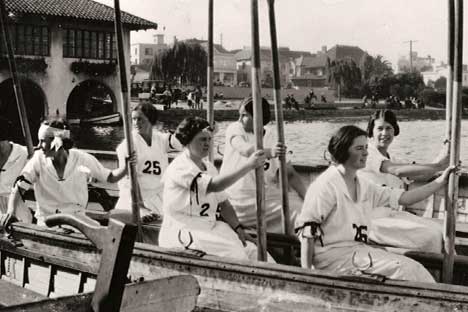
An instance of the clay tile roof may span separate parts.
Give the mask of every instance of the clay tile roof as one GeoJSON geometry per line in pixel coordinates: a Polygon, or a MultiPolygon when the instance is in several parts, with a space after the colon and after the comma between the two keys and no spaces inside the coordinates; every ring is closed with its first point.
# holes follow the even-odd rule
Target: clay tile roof
{"type": "MultiPolygon", "coordinates": [[[[90,0],[6,0],[6,7],[8,11],[17,13],[49,16],[63,18],[70,18],[84,20],[90,20],[102,22],[114,22],[114,11],[112,7],[90,0]]],[[[125,25],[127,27],[133,30],[146,29],[157,29],[157,23],[152,22],[122,11],[122,21],[125,25]]]]}

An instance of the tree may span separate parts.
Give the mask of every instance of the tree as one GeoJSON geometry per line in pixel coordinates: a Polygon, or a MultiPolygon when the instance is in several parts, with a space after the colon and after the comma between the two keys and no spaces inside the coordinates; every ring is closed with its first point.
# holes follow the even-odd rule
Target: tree
{"type": "Polygon", "coordinates": [[[150,74],[150,79],[161,79],[167,81],[176,81],[182,84],[202,85],[206,85],[207,69],[207,55],[203,47],[197,43],[176,42],[172,48],[163,51],[155,55],[150,74]]]}
{"type": "Polygon", "coordinates": [[[336,87],[339,100],[341,101],[342,94],[349,96],[355,95],[361,84],[361,70],[354,61],[350,58],[346,59],[330,61],[329,58],[327,62],[328,79],[329,83],[330,83],[336,87]]]}
{"type": "Polygon", "coordinates": [[[441,76],[441,77],[437,79],[434,83],[434,87],[436,90],[440,90],[444,91],[446,89],[447,81],[446,77],[441,76]]]}

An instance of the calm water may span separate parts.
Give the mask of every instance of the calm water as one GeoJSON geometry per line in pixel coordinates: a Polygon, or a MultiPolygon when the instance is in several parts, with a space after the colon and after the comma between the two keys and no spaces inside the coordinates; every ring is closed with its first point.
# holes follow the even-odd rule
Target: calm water
{"type": "MultiPolygon", "coordinates": [[[[285,124],[285,135],[288,149],[292,151],[290,158],[294,163],[309,164],[327,163],[323,157],[331,134],[340,127],[347,124],[354,124],[365,129],[367,124],[365,121],[355,121],[351,120],[347,122],[293,122],[285,124]]],[[[436,157],[442,145],[445,128],[445,121],[441,120],[435,121],[424,120],[419,121],[400,121],[400,135],[396,137],[391,147],[391,153],[401,159],[411,161],[428,162],[436,157]]],[[[105,150],[114,150],[123,138],[123,127],[106,127],[96,126],[91,128],[74,129],[74,135],[77,147],[83,148],[105,150]]],[[[468,129],[468,120],[463,120],[462,125],[461,156],[464,165],[468,165],[468,147],[467,143],[468,129]]],[[[220,129],[215,138],[215,145],[222,153],[224,146],[224,132],[229,122],[218,123],[220,129]]],[[[165,125],[159,124],[159,128],[166,132],[165,125]]]]}

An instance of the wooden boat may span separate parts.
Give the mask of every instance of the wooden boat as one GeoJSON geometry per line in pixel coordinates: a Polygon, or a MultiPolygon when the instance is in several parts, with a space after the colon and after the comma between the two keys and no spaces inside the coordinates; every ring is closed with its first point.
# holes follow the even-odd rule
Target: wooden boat
{"type": "Polygon", "coordinates": [[[108,115],[96,117],[88,118],[73,118],[68,120],[68,122],[72,125],[82,124],[93,125],[113,125],[120,124],[122,123],[122,119],[120,113],[113,113],[108,115]]]}

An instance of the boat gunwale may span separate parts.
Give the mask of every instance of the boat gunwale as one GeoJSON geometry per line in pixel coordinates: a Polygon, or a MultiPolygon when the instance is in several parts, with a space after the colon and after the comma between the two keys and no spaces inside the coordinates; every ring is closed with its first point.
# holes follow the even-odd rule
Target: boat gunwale
{"type": "MultiPolygon", "coordinates": [[[[358,279],[348,276],[340,276],[321,270],[312,271],[298,267],[258,262],[238,261],[209,255],[202,258],[197,257],[183,250],[167,249],[158,246],[141,243],[136,243],[133,254],[135,262],[144,262],[144,259],[162,262],[170,262],[181,265],[195,266],[202,269],[222,271],[245,275],[258,279],[265,278],[286,282],[305,283],[312,287],[320,287],[356,291],[362,291],[374,293],[437,300],[455,303],[468,303],[468,290],[466,286],[443,284],[433,284],[413,282],[407,282],[388,280],[383,284],[378,282],[358,279]]],[[[16,223],[12,225],[12,235],[17,234],[21,239],[40,240],[51,240],[56,244],[63,246],[69,244],[73,245],[77,243],[84,249],[98,254],[94,245],[84,237],[69,237],[62,233],[54,233],[55,231],[49,229],[27,224],[16,223]]],[[[54,255],[38,257],[39,253],[24,247],[16,247],[12,245],[5,251],[25,256],[35,255],[36,259],[44,261],[48,259],[50,263],[67,267],[66,263],[74,263],[71,261],[54,255]]],[[[90,274],[96,274],[98,268],[93,265],[89,265],[84,271],[90,274]]],[[[71,269],[81,267],[80,265],[72,265],[71,269]]],[[[0,246],[6,246],[8,243],[2,242],[0,246]]]]}

